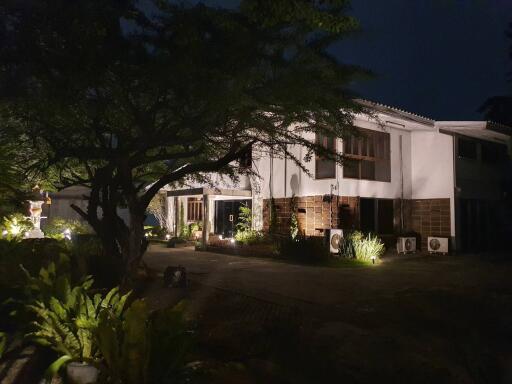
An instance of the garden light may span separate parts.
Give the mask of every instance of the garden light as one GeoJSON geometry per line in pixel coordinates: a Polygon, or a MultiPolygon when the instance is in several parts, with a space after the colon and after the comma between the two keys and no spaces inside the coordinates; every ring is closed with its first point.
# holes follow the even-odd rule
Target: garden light
{"type": "Polygon", "coordinates": [[[68,228],[64,230],[63,234],[65,239],[70,240],[71,240],[71,230],[68,228]]]}
{"type": "Polygon", "coordinates": [[[375,256],[371,256],[372,264],[375,264],[375,261],[376,257],[375,256]]]}

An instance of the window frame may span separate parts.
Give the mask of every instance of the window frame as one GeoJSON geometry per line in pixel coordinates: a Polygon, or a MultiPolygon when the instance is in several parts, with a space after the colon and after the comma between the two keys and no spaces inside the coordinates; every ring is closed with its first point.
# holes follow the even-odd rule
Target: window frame
{"type": "MultiPolygon", "coordinates": [[[[315,180],[336,179],[336,164],[337,164],[335,160],[327,159],[315,153],[315,180]],[[319,172],[319,162],[327,162],[332,164],[332,177],[330,172],[328,176],[318,176],[319,172]]],[[[330,136],[320,133],[315,133],[315,142],[318,144],[320,140],[319,137],[326,142],[321,144],[324,148],[328,148],[328,141],[330,137],[332,140],[332,148],[331,148],[333,152],[337,152],[337,137],[333,136],[329,137],[330,136]]]]}
{"type": "Polygon", "coordinates": [[[360,135],[356,136],[352,135],[343,140],[343,153],[348,161],[354,161],[358,170],[356,178],[354,175],[347,176],[345,172],[345,167],[343,167],[343,178],[358,180],[364,180],[382,182],[391,182],[391,137],[390,133],[361,128],[356,128],[360,135]],[[373,178],[369,177],[363,177],[363,162],[370,162],[374,164],[373,169],[373,178]],[[385,173],[386,177],[377,177],[377,167],[379,162],[385,162],[385,173]],[[378,138],[385,138],[385,141],[378,138]],[[363,146],[366,147],[363,151],[363,146]]]}
{"type": "Polygon", "coordinates": [[[203,199],[199,197],[188,197],[187,200],[187,222],[195,222],[202,221],[203,219],[203,199]]]}

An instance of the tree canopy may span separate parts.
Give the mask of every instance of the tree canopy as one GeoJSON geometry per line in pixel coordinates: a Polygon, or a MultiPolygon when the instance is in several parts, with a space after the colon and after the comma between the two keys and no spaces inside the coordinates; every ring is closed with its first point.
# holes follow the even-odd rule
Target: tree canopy
{"type": "Polygon", "coordinates": [[[300,166],[315,152],[342,162],[342,156],[306,139],[303,133],[316,132],[342,137],[350,130],[354,114],[363,111],[349,90],[351,82],[369,73],[356,66],[341,63],[328,53],[329,44],[357,30],[357,21],[347,15],[349,2],[345,0],[242,0],[238,9],[227,9],[169,1],[147,1],[143,9],[134,1],[6,0],[0,6],[0,132],[19,148],[30,148],[30,157],[21,150],[14,152],[25,175],[42,176],[50,175],[58,188],[81,184],[90,188],[88,210],[75,208],[94,228],[110,252],[118,254],[128,274],[134,274],[144,249],[143,224],[145,210],[154,195],[165,185],[212,172],[222,172],[234,178],[250,169],[240,168],[236,160],[252,147],[263,153],[271,148],[275,155],[287,155],[300,166]],[[303,160],[288,152],[288,144],[300,144],[309,149],[303,160]],[[125,224],[115,210],[121,204],[127,205],[131,221],[125,224]]]}

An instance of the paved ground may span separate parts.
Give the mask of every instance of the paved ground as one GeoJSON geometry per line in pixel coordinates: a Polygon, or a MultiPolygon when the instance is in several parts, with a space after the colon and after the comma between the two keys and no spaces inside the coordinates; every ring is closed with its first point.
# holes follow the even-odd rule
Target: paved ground
{"type": "Polygon", "coordinates": [[[411,290],[429,290],[444,289],[464,291],[498,289],[509,283],[512,266],[495,265],[459,256],[434,256],[403,258],[370,267],[337,268],[296,265],[264,259],[242,257],[195,251],[191,248],[168,249],[160,245],[152,245],[145,259],[146,263],[161,272],[169,265],[182,265],[186,267],[191,280],[210,286],[230,290],[278,303],[298,305],[328,306],[330,310],[376,297],[388,297],[405,293],[411,290]]]}
{"type": "MultiPolygon", "coordinates": [[[[227,380],[224,376],[218,382],[229,383],[300,383],[341,381],[348,383],[392,382],[429,383],[512,383],[512,264],[483,262],[471,257],[439,256],[402,259],[368,267],[346,268],[311,267],[258,259],[199,252],[189,249],[168,249],[153,244],[145,259],[146,263],[161,272],[169,265],[184,265],[194,286],[190,297],[202,322],[203,350],[224,361],[242,362],[247,369],[244,379],[227,380]],[[261,364],[265,367],[279,367],[256,381],[252,372],[262,372],[261,364]]],[[[206,382],[217,382],[209,378],[206,382]]]]}

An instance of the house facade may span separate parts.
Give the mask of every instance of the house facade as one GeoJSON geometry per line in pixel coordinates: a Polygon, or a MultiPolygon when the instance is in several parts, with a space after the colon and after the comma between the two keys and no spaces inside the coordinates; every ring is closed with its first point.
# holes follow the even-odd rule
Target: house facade
{"type": "MultiPolygon", "coordinates": [[[[437,121],[383,105],[361,101],[375,112],[372,116],[357,115],[354,124],[360,134],[344,139],[312,136],[307,139],[320,141],[324,145],[344,153],[347,159],[343,165],[317,157],[304,164],[310,175],[303,171],[290,159],[254,152],[245,160],[259,177],[243,177],[236,184],[215,174],[210,186],[193,185],[187,188],[165,191],[170,225],[174,232],[179,232],[179,227],[194,222],[202,223],[204,242],[212,235],[231,237],[236,230],[239,207],[244,203],[252,208],[254,229],[268,230],[272,220],[278,232],[288,233],[292,210],[296,213],[301,232],[307,236],[322,236],[328,228],[359,229],[392,238],[398,234],[414,232],[420,235],[423,249],[429,236],[449,237],[452,249],[475,250],[487,247],[499,233],[496,229],[502,226],[498,212],[510,188],[511,167],[507,152],[510,135],[509,128],[485,122],[437,121]]],[[[299,145],[288,149],[298,158],[303,158],[305,149],[299,145]]]]}

